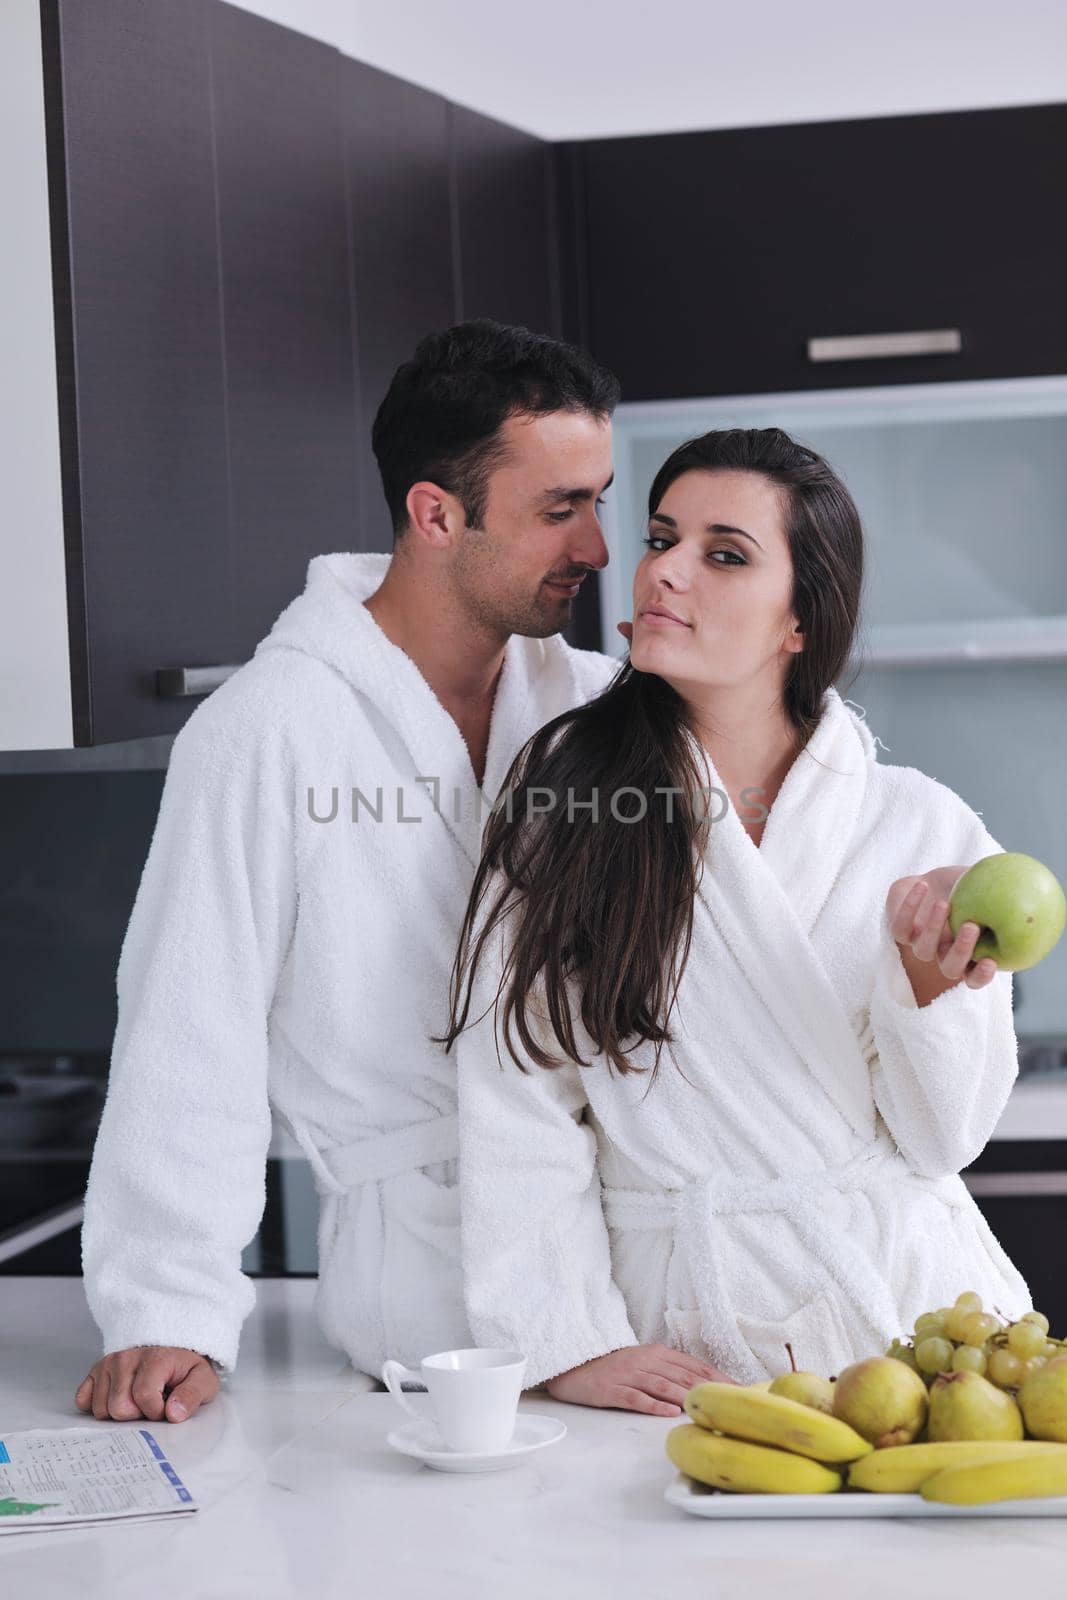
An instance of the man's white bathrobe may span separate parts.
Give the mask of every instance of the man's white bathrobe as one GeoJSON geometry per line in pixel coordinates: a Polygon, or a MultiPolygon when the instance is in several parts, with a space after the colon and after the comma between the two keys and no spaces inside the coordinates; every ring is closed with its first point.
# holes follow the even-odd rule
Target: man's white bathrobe
{"type": "Polygon", "coordinates": [[[86,1295],[108,1352],[138,1344],[186,1345],[230,1371],[255,1290],[240,1261],[264,1210],[271,1106],[305,1151],[320,1195],[318,1316],[328,1339],[374,1376],[389,1355],[409,1364],[438,1349],[471,1343],[462,1300],[457,1175],[458,1132],[454,1058],[428,1039],[446,1027],[449,977],[488,812],[517,749],[547,720],[600,692],[620,666],[611,656],[572,649],[561,637],[508,639],[494,706],[482,799],[460,730],[408,656],[390,641],[361,602],[378,588],[389,564],[388,555],[336,553],[311,560],[305,590],[284,611],[248,663],[198,707],[174,742],[157,823],[117,971],[118,1017],[108,1088],[88,1183],[82,1241],[86,1295]]]}
{"type": "MultiPolygon", "coordinates": [[[[694,915],[693,941],[658,1076],[612,1074],[581,1025],[576,986],[571,993],[580,1053],[591,1065],[519,1071],[503,1044],[502,1007],[492,1010],[509,934],[495,933],[477,980],[470,1016],[485,1019],[459,1039],[461,1232],[468,1314],[477,1343],[525,1351],[528,1386],[624,1345],[663,1342],[712,1361],[738,1380],[754,1381],[788,1368],[787,1339],[801,1368],[829,1373],[883,1348],[917,1316],[972,1288],[1009,1316],[1029,1307],[1028,1291],[956,1174],[982,1150],[1001,1113],[1018,1069],[1008,972],[978,992],[961,984],[919,1009],[888,927],[884,903],[893,880],[1000,851],[980,819],[953,791],[914,768],[878,764],[871,732],[831,688],[817,730],[786,776],[757,847],[731,806],[713,823],[694,915]]],[[[627,1054],[650,1068],[655,1048],[647,1043],[627,1054]]],[[[537,1031],[554,1055],[562,1054],[546,1020],[537,1031]]],[[[709,759],[708,788],[726,793],[709,759]]]]}

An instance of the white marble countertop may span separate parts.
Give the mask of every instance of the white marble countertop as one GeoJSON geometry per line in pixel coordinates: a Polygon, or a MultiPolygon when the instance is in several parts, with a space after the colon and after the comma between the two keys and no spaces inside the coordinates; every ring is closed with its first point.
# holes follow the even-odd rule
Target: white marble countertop
{"type": "MultiPolygon", "coordinates": [[[[314,1280],[257,1280],[257,1305],[243,1331],[239,1365],[212,1402],[184,1424],[152,1424],[202,1509],[180,1520],[0,1537],[0,1585],[4,1594],[42,1600],[313,1600],[614,1600],[801,1600],[1002,1600],[1005,1595],[1058,1595],[1067,1569],[1067,1519],[704,1522],[666,1505],[662,1493],[674,1475],[662,1445],[675,1420],[565,1405],[543,1396],[524,1396],[521,1407],[564,1418],[568,1437],[508,1471],[472,1476],[441,1474],[389,1449],[384,1436],[402,1418],[393,1400],[322,1341],[311,1314],[314,1280]]],[[[100,1350],[78,1278],[0,1277],[0,1434],[29,1427],[137,1428],[138,1423],[98,1422],[77,1410],[72,1395],[100,1350]]]]}

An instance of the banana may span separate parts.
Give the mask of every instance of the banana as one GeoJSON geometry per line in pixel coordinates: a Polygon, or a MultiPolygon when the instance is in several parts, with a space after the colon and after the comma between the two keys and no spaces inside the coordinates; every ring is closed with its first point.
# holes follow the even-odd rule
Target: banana
{"type": "Polygon", "coordinates": [[[666,1437],[667,1454],[676,1467],[698,1481],[722,1489],[742,1493],[810,1494],[837,1491],[843,1482],[841,1473],[800,1455],[723,1436],[691,1423],[675,1426],[666,1437]]]}
{"type": "Polygon", "coordinates": [[[1067,1452],[1049,1456],[1043,1453],[1007,1460],[947,1468],[927,1479],[920,1488],[923,1499],[959,1506],[975,1505],[1006,1500],[1067,1496],[1067,1452]]]}
{"type": "Polygon", "coordinates": [[[945,1441],[891,1447],[877,1450],[850,1465],[848,1476],[849,1488],[881,1493],[916,1493],[928,1478],[945,1469],[1026,1458],[1035,1455],[1059,1452],[1067,1462],[1067,1446],[1024,1441],[945,1441]]]}
{"type": "Polygon", "coordinates": [[[705,1382],[690,1389],[684,1398],[684,1410],[701,1427],[754,1443],[772,1446],[826,1463],[850,1462],[871,1453],[872,1445],[841,1420],[784,1397],[721,1382],[705,1382]]]}

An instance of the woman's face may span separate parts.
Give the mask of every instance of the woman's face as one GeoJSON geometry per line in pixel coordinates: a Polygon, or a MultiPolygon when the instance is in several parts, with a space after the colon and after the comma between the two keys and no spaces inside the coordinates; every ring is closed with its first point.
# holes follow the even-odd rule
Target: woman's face
{"type": "Polygon", "coordinates": [[[793,572],[783,521],[782,490],[759,473],[734,469],[687,470],[669,486],[647,526],[646,553],[636,569],[633,588],[633,633],[629,658],[634,669],[659,675],[684,695],[687,690],[738,686],[765,678],[780,693],[789,657],[804,645],[790,606],[793,572]],[[652,614],[660,609],[672,612],[679,622],[652,614]]]}

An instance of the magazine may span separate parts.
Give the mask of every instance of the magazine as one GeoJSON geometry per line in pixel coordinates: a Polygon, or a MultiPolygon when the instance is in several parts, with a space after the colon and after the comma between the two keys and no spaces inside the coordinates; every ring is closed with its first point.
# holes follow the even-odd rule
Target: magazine
{"type": "Polygon", "coordinates": [[[0,1535],[40,1528],[70,1527],[115,1520],[169,1517],[198,1509],[195,1499],[148,1428],[92,1427],[37,1429],[0,1435],[0,1535]]]}

